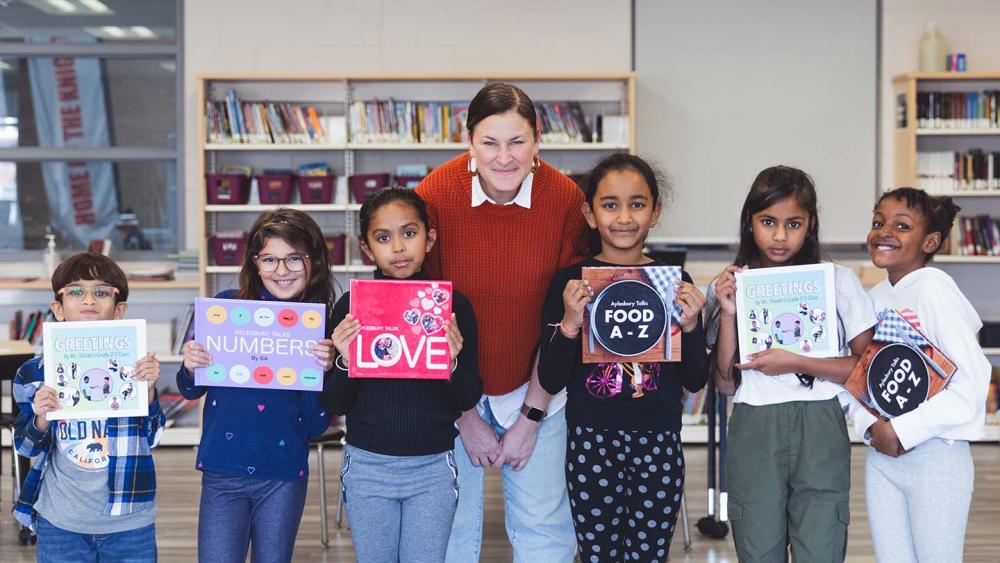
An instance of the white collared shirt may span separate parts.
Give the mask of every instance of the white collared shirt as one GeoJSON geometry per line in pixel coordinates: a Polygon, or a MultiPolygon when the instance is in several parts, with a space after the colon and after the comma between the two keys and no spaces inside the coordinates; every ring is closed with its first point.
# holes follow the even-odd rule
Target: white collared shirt
{"type": "MultiPolygon", "coordinates": [[[[531,199],[533,179],[533,173],[529,173],[522,183],[520,188],[514,199],[508,202],[502,205],[510,205],[515,204],[526,209],[531,209],[531,199]]],[[[488,196],[482,187],[479,177],[477,175],[472,177],[472,199],[471,203],[472,207],[477,207],[487,202],[495,204],[498,203],[488,196]]]]}

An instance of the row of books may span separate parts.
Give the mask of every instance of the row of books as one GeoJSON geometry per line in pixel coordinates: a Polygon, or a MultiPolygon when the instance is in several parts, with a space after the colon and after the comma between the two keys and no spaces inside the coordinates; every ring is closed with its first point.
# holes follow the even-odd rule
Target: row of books
{"type": "Polygon", "coordinates": [[[979,215],[975,216],[961,216],[956,224],[957,238],[957,245],[959,254],[969,256],[1000,256],[1000,218],[991,217],[987,215],[979,215]]]}
{"type": "Polygon", "coordinates": [[[9,339],[14,340],[24,340],[33,345],[41,338],[42,330],[42,326],[45,322],[55,319],[50,311],[37,310],[31,312],[26,315],[21,310],[17,310],[13,314],[9,324],[9,339]]]}
{"type": "Polygon", "coordinates": [[[469,103],[423,102],[384,100],[356,101],[350,107],[349,114],[350,132],[349,139],[356,143],[456,143],[465,141],[465,126],[469,103]]]}
{"type": "MultiPolygon", "coordinates": [[[[354,102],[349,109],[350,141],[359,143],[467,143],[466,123],[468,112],[468,103],[456,102],[416,102],[378,99],[354,102]]],[[[589,122],[579,102],[536,103],[536,111],[542,143],[583,143],[598,142],[602,118],[613,119],[617,116],[594,116],[589,122]]]]}
{"type": "Polygon", "coordinates": [[[991,382],[988,388],[986,412],[991,415],[996,415],[1000,409],[1000,383],[995,382],[991,382]]]}
{"type": "Polygon", "coordinates": [[[950,151],[918,152],[916,160],[916,187],[932,193],[973,190],[1000,190],[1000,152],[985,152],[979,149],[973,149],[965,152],[950,151]]]}
{"type": "Polygon", "coordinates": [[[234,90],[230,89],[224,101],[215,102],[211,101],[206,102],[206,119],[207,137],[210,143],[229,144],[307,144],[323,142],[325,138],[324,131],[316,107],[280,102],[244,102],[239,99],[234,90]]]}
{"type": "Polygon", "coordinates": [[[1000,128],[1000,113],[997,108],[999,90],[985,90],[983,91],[949,92],[931,91],[918,92],[916,97],[918,129],[985,129],[1000,128]]]}

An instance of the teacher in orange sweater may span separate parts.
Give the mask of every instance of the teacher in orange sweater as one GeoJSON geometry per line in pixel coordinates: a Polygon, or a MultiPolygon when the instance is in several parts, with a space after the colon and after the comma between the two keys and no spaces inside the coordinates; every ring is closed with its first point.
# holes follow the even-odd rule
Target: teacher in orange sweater
{"type": "Polygon", "coordinates": [[[571,562],[576,546],[565,482],[566,421],[564,416],[565,392],[551,396],[539,385],[534,361],[540,330],[541,310],[547,287],[555,271],[582,260],[586,230],[582,212],[583,194],[574,182],[538,158],[540,138],[534,104],[522,90],[512,84],[491,83],[479,91],[468,108],[469,152],[442,164],[421,182],[416,191],[427,202],[432,225],[438,232],[438,241],[424,265],[430,276],[448,280],[471,301],[480,326],[479,361],[485,392],[480,402],[458,420],[459,435],[455,447],[460,495],[447,554],[448,563],[478,561],[482,536],[484,468],[502,469],[506,525],[516,561],[571,562]]]}

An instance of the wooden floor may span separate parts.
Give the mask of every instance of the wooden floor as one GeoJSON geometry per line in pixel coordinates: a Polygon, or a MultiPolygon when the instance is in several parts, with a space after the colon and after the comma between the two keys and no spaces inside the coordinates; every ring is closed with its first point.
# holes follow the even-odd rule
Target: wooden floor
{"type": "MultiPolygon", "coordinates": [[[[158,546],[161,560],[167,562],[195,561],[196,557],[196,537],[200,474],[193,469],[194,451],[190,448],[159,448],[156,452],[159,493],[158,546]]],[[[976,469],[975,492],[966,540],[965,562],[1000,562],[1000,535],[996,529],[1000,519],[1000,446],[981,444],[973,447],[976,469]]],[[[345,562],[354,560],[349,530],[339,530],[332,526],[340,452],[335,450],[327,452],[327,471],[329,475],[331,530],[331,543],[328,549],[321,548],[317,478],[314,471],[305,510],[296,544],[295,561],[316,561],[345,562]]],[[[852,523],[849,530],[848,562],[874,562],[863,495],[863,470],[865,447],[855,446],[852,453],[853,484],[851,498],[852,523]]],[[[511,561],[511,552],[504,529],[498,474],[492,471],[488,478],[482,561],[511,561]]],[[[0,483],[3,508],[0,521],[0,560],[6,563],[34,561],[34,548],[18,545],[16,527],[10,514],[9,451],[3,451],[3,477],[0,483]]],[[[689,551],[684,549],[681,528],[679,524],[671,552],[672,561],[726,563],[737,562],[730,538],[713,540],[702,537],[692,528],[693,543],[689,551]]],[[[688,503],[691,525],[706,514],[705,469],[706,451],[704,446],[692,445],[686,448],[688,503]]],[[[311,461],[315,468],[315,453],[311,461]]]]}

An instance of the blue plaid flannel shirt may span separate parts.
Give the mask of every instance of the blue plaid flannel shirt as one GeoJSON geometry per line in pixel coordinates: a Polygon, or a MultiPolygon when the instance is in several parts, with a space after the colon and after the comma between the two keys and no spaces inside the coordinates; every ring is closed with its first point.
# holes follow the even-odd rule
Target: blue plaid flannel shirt
{"type": "MultiPolygon", "coordinates": [[[[154,464],[151,449],[157,445],[162,435],[166,418],[155,398],[149,406],[149,415],[144,417],[107,418],[107,434],[109,455],[108,474],[109,497],[103,513],[110,515],[120,515],[132,513],[154,502],[156,485],[154,464]]],[[[37,516],[33,507],[38,498],[47,462],[55,447],[55,424],[51,424],[46,432],[39,431],[34,425],[35,415],[32,402],[35,392],[45,382],[42,357],[36,357],[24,363],[18,370],[13,382],[13,395],[20,411],[15,423],[14,443],[17,452],[24,457],[35,458],[25,479],[13,512],[15,519],[24,526],[33,526],[37,516]]]]}

